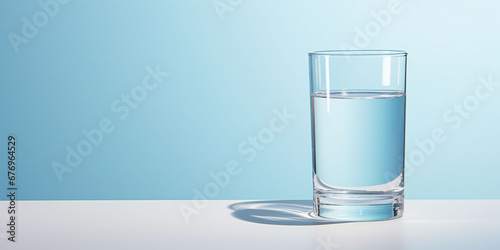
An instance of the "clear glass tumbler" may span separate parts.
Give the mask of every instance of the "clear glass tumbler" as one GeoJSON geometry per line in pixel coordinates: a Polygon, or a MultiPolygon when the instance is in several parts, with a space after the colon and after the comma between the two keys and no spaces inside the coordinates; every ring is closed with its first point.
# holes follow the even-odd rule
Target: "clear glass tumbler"
{"type": "Polygon", "coordinates": [[[313,170],[314,200],[314,211],[317,216],[343,221],[365,221],[382,220],[401,217],[404,209],[405,112],[406,52],[397,50],[332,50],[309,52],[313,170]]]}

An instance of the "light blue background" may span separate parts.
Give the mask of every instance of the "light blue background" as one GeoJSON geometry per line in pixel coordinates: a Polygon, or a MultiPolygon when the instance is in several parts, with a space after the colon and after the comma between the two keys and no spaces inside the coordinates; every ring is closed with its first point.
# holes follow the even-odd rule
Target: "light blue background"
{"type": "MultiPolygon", "coordinates": [[[[193,199],[193,188],[201,190],[212,181],[209,171],[220,172],[231,159],[240,163],[241,173],[232,177],[228,185],[220,189],[212,199],[308,199],[312,198],[307,51],[327,49],[342,49],[342,43],[353,43],[357,28],[364,29],[375,22],[371,11],[387,10],[389,1],[244,1],[233,6],[219,18],[212,1],[73,1],[61,6],[59,12],[15,53],[7,37],[10,32],[21,34],[23,16],[31,19],[41,8],[36,1],[1,0],[0,5],[0,118],[0,140],[4,144],[9,133],[18,137],[18,198],[25,200],[102,199],[193,199]],[[97,128],[101,118],[110,118],[116,127],[90,155],[59,183],[51,165],[54,161],[64,162],[66,145],[73,147],[84,138],[81,131],[97,128]],[[171,74],[155,89],[122,121],[110,109],[111,103],[141,82],[148,66],[157,66],[171,74]],[[296,118],[249,162],[237,151],[240,143],[268,127],[276,109],[284,109],[296,118]]],[[[455,129],[442,117],[446,110],[474,95],[480,76],[500,82],[500,63],[499,2],[483,1],[401,1],[400,13],[391,15],[391,21],[367,42],[363,49],[403,49],[408,52],[407,105],[407,154],[419,149],[414,141],[430,138],[433,130],[440,127],[448,138],[408,174],[406,181],[406,199],[500,198],[500,165],[499,160],[500,86],[455,129]]],[[[7,188],[6,151],[0,173],[0,188],[7,188]]]]}

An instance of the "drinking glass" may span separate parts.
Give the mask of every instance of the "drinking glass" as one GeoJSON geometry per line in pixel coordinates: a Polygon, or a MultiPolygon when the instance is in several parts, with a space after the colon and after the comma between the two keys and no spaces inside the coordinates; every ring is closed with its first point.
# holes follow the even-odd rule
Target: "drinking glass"
{"type": "Polygon", "coordinates": [[[314,200],[314,211],[317,216],[343,221],[365,221],[382,220],[401,217],[404,209],[404,166],[405,144],[405,88],[407,52],[398,50],[331,50],[329,51],[316,51],[309,54],[313,172],[314,200]]]}

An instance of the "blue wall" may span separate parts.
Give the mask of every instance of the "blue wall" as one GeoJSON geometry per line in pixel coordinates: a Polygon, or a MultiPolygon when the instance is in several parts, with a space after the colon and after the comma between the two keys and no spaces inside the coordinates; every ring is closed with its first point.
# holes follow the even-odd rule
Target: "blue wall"
{"type": "MultiPolygon", "coordinates": [[[[65,199],[190,199],[194,197],[216,199],[308,199],[312,198],[307,52],[314,50],[354,48],[365,49],[403,49],[408,52],[407,107],[407,160],[406,197],[415,199],[500,198],[498,149],[500,114],[500,40],[498,11],[500,4],[489,1],[377,1],[136,1],[50,1],[21,1],[5,0],[0,2],[0,118],[0,141],[7,144],[7,135],[15,135],[17,140],[17,176],[18,198],[26,200],[65,199]]],[[[7,188],[7,158],[1,162],[0,188],[7,188]]]]}

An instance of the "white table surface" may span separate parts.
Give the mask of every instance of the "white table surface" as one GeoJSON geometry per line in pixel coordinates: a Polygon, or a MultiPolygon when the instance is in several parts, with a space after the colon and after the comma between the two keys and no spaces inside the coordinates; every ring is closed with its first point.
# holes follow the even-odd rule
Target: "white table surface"
{"type": "Polygon", "coordinates": [[[190,217],[190,222],[186,223],[179,211],[180,204],[192,206],[192,201],[187,201],[21,201],[17,203],[17,230],[16,243],[7,242],[5,231],[7,222],[7,201],[0,202],[0,249],[201,249],[500,249],[500,200],[407,200],[405,204],[405,215],[400,219],[376,222],[333,223],[316,219],[310,216],[311,201],[210,201],[207,207],[198,211],[199,213],[190,217]]]}

